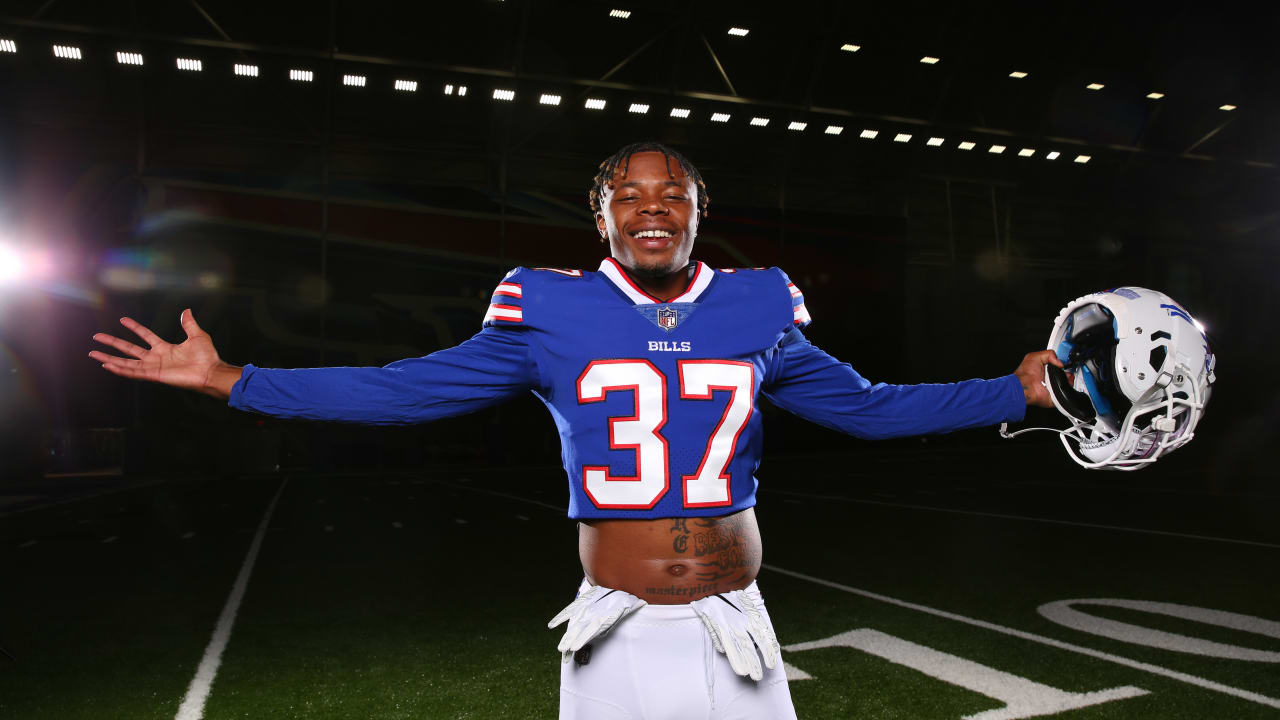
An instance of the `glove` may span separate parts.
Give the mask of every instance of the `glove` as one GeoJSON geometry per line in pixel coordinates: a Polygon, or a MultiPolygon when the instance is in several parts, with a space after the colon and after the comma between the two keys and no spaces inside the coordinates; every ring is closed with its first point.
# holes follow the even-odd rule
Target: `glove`
{"type": "Polygon", "coordinates": [[[781,648],[770,624],[762,612],[763,602],[758,590],[753,587],[746,590],[739,590],[708,596],[692,602],[691,606],[702,621],[712,639],[716,650],[726,655],[734,672],[757,681],[762,679],[761,655],[767,668],[774,669],[781,648]]]}
{"type": "Polygon", "coordinates": [[[550,629],[568,621],[566,630],[557,647],[562,654],[562,661],[567,662],[573,654],[594,638],[604,635],[628,614],[645,606],[647,602],[625,591],[598,586],[594,586],[581,594],[547,624],[550,629]]]}

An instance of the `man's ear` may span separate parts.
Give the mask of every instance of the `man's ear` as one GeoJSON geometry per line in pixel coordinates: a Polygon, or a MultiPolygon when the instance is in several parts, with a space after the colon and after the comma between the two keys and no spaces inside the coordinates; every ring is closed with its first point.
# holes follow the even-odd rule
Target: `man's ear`
{"type": "Polygon", "coordinates": [[[607,225],[606,220],[602,212],[597,212],[595,216],[596,223],[599,235],[602,242],[607,241],[608,237],[607,225]]]}

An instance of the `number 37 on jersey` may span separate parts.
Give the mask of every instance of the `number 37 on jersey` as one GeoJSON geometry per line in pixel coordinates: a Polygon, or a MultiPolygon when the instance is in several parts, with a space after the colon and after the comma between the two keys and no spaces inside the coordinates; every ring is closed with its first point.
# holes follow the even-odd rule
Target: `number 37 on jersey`
{"type": "Polygon", "coordinates": [[[670,444],[663,431],[670,417],[668,383],[677,383],[679,407],[688,407],[684,401],[715,403],[700,415],[714,420],[714,409],[724,405],[717,423],[706,422],[705,437],[679,437],[681,446],[705,445],[696,471],[680,476],[679,491],[685,508],[727,506],[732,504],[731,481],[728,469],[743,431],[754,412],[754,365],[748,362],[705,359],[679,360],[676,364],[677,377],[669,378],[647,359],[610,359],[590,361],[577,379],[577,401],[580,406],[603,402],[612,392],[632,395],[634,412],[628,416],[602,416],[600,422],[607,422],[609,449],[635,453],[634,476],[616,474],[609,465],[582,465],[583,490],[596,507],[614,509],[650,509],[671,489],[670,444]]]}

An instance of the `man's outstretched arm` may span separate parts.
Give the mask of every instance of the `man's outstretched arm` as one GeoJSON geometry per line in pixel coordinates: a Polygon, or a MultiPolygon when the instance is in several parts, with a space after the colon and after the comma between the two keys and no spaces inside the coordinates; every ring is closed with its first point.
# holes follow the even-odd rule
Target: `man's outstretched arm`
{"type": "Polygon", "coordinates": [[[131,357],[121,358],[94,351],[91,356],[116,375],[200,391],[229,401],[231,407],[279,417],[377,424],[403,424],[423,422],[471,412],[503,401],[538,386],[536,367],[531,358],[524,331],[489,328],[458,346],[423,357],[402,360],[383,367],[348,367],[281,369],[233,366],[220,360],[209,337],[196,324],[188,310],[181,316],[188,340],[178,345],[168,344],[145,327],[125,317],[121,322],[150,346],[149,350],[102,333],[93,338],[131,357]]]}
{"type": "Polygon", "coordinates": [[[776,405],[813,422],[866,439],[878,439],[940,433],[1022,419],[1026,405],[1053,406],[1042,383],[1045,363],[1059,364],[1051,350],[1028,354],[1013,374],[990,380],[970,380],[956,383],[907,385],[871,384],[850,367],[810,344],[798,330],[791,330],[780,346],[778,360],[762,391],[776,405]]]}

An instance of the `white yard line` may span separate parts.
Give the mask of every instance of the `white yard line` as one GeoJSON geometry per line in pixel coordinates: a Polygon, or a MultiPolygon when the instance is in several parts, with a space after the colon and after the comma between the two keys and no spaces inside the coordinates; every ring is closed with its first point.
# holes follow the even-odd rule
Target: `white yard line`
{"type": "Polygon", "coordinates": [[[985,629],[1067,651],[1076,653],[1158,675],[1267,706],[1280,709],[1280,699],[1274,698],[1166,668],[1146,663],[981,620],[860,589],[764,563],[763,568],[785,575],[852,594],[985,629]]]}
{"type": "Polygon", "coordinates": [[[1227,543],[1269,548],[1280,549],[1280,544],[1248,540],[1147,529],[1044,518],[998,513],[946,508],[924,505],[852,498],[843,496],[811,494],[795,491],[771,489],[760,491],[765,494],[773,494],[825,501],[835,501],[946,513],[986,517],[1099,529],[1227,543]]]}
{"type": "Polygon", "coordinates": [[[287,483],[287,477],[281,484],[265,511],[231,592],[218,619],[213,635],[174,720],[200,720],[203,716],[205,704],[221,662],[222,655],[227,645],[235,618],[274,509],[287,483]]]}

